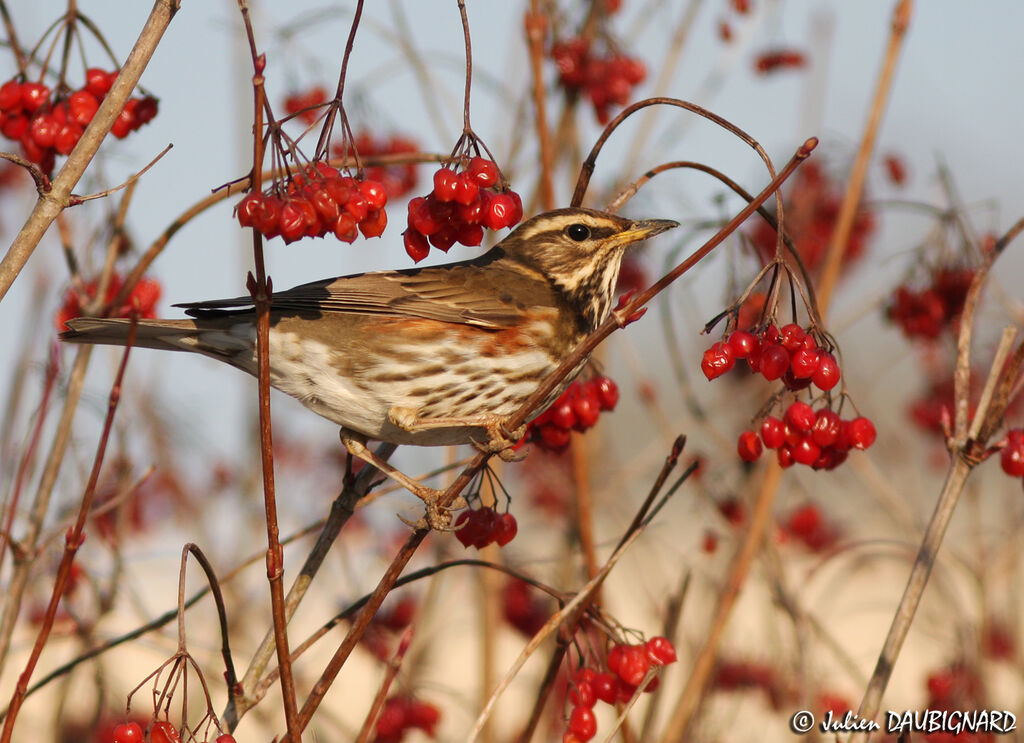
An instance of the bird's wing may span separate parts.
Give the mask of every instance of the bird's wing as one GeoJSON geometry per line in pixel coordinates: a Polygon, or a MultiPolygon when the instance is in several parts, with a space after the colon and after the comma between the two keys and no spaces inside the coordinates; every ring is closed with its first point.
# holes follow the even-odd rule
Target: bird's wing
{"type": "MultiPolygon", "coordinates": [[[[526,307],[549,306],[554,302],[552,287],[541,277],[524,273],[517,267],[507,265],[489,254],[473,261],[416,269],[359,274],[313,282],[272,294],[272,311],[285,313],[334,312],[401,316],[430,319],[496,329],[517,325],[526,307]],[[514,280],[515,296],[508,290],[514,280]]],[[[180,304],[190,316],[200,317],[253,308],[252,298],[246,297],[180,304]]]]}

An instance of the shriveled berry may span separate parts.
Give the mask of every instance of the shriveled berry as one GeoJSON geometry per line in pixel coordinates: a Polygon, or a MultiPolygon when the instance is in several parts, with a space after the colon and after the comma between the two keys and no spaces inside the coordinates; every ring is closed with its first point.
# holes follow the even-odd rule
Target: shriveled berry
{"type": "Polygon", "coordinates": [[[666,638],[661,636],[657,636],[648,640],[645,644],[646,653],[652,664],[661,666],[671,664],[677,660],[677,656],[676,651],[672,642],[666,638]]]}
{"type": "Polygon", "coordinates": [[[701,364],[701,368],[708,380],[712,380],[726,373],[734,367],[735,360],[732,348],[728,344],[721,342],[716,342],[709,348],[704,353],[701,364]]]}
{"type": "Polygon", "coordinates": [[[759,458],[763,449],[762,442],[754,431],[744,431],[738,436],[737,448],[738,454],[741,459],[746,462],[752,462],[759,458]]]}

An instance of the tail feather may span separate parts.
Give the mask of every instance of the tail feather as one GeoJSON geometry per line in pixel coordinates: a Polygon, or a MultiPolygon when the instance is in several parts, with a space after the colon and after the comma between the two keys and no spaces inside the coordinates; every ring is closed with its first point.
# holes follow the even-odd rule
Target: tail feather
{"type": "MultiPolygon", "coordinates": [[[[136,333],[133,346],[138,347],[165,350],[195,350],[189,342],[195,338],[197,327],[193,320],[141,320],[137,322],[136,333]]],[[[102,318],[77,318],[66,321],[66,325],[71,328],[59,334],[60,340],[72,343],[112,345],[127,346],[131,323],[130,319],[102,318]]]]}

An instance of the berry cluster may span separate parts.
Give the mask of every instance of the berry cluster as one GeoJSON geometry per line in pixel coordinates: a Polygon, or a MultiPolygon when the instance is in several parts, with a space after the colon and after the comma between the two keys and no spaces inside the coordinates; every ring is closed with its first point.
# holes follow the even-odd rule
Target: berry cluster
{"type": "MultiPolygon", "coordinates": [[[[634,694],[652,667],[658,667],[674,663],[677,658],[673,644],[666,637],[654,637],[642,645],[615,644],[609,652],[607,662],[609,672],[598,672],[590,668],[581,668],[574,673],[569,691],[569,700],[573,706],[563,738],[563,743],[581,743],[591,739],[597,734],[597,719],[592,709],[598,700],[611,705],[627,702],[634,694]]],[[[652,693],[658,686],[659,679],[655,677],[648,682],[643,691],[652,693]]]]}
{"type": "Polygon", "coordinates": [[[601,412],[614,410],[619,398],[619,391],[615,382],[609,378],[599,375],[583,383],[575,380],[551,406],[529,423],[525,440],[535,442],[541,449],[560,453],[569,445],[571,430],[583,432],[595,425],[601,412]]]}
{"type": "MultiPolygon", "coordinates": [[[[785,197],[785,228],[792,240],[796,251],[808,272],[814,274],[822,267],[843,197],[843,187],[839,181],[830,177],[819,161],[806,161],[790,180],[785,197]]],[[[857,212],[843,259],[844,268],[854,264],[864,255],[869,240],[875,230],[876,220],[874,212],[862,205],[857,212]]],[[[776,230],[764,220],[758,220],[748,235],[756,252],[766,262],[772,259],[776,250],[776,230]]]]}
{"type": "Polygon", "coordinates": [[[435,737],[435,729],[440,720],[441,712],[435,705],[406,696],[391,697],[386,700],[376,723],[375,743],[400,743],[408,729],[419,729],[431,738],[435,737]]]}
{"type": "MultiPolygon", "coordinates": [[[[417,167],[414,162],[380,166],[364,166],[365,178],[382,183],[390,199],[395,199],[412,191],[417,185],[417,167]]],[[[420,152],[419,145],[411,139],[397,135],[378,138],[368,131],[362,131],[356,134],[354,141],[354,149],[363,157],[371,157],[381,155],[399,155],[420,152]]],[[[334,148],[335,156],[351,158],[353,147],[342,144],[334,148]]]]}
{"type": "Polygon", "coordinates": [[[469,247],[478,246],[482,243],[485,227],[495,231],[516,225],[523,218],[522,198],[513,190],[497,190],[501,183],[501,174],[495,162],[479,156],[470,158],[461,173],[449,167],[442,167],[433,174],[433,191],[424,197],[413,198],[408,204],[408,228],[403,234],[406,252],[416,263],[426,257],[431,246],[446,253],[456,242],[469,247]]]}
{"type": "Polygon", "coordinates": [[[788,390],[797,391],[814,384],[821,391],[829,391],[837,385],[841,375],[839,365],[833,354],[819,345],[813,333],[793,322],[780,328],[770,324],[757,334],[741,330],[734,331],[727,340],[714,343],[703,355],[701,367],[707,379],[712,380],[730,371],[738,359],[746,360],[752,372],[759,373],[770,382],[780,378],[788,390]]]}
{"type": "Polygon", "coordinates": [[[791,49],[774,49],[760,53],[755,59],[755,70],[758,74],[765,75],[787,69],[797,69],[805,67],[807,62],[806,57],[802,52],[791,49]]]}
{"type": "MultiPolygon", "coordinates": [[[[161,296],[161,286],[156,280],[142,277],[131,290],[122,306],[112,311],[109,316],[126,318],[136,311],[140,318],[155,318],[155,305],[161,296]]],[[[66,321],[82,316],[83,304],[88,304],[96,295],[98,281],[94,279],[84,285],[85,296],[84,301],[80,293],[73,288],[69,288],[65,294],[63,303],[55,318],[57,328],[61,331],[67,330],[66,321]]],[[[106,291],[105,302],[109,303],[122,287],[123,281],[118,273],[112,273],[106,291]]]]}
{"type": "Polygon", "coordinates": [[[511,579],[505,586],[502,592],[502,613],[505,620],[513,627],[527,637],[532,637],[543,627],[552,614],[550,601],[533,595],[530,590],[530,585],[523,580],[511,579]]]}
{"type": "Polygon", "coordinates": [[[850,449],[867,450],[876,440],[876,431],[872,422],[865,416],[843,421],[836,412],[824,407],[816,412],[808,403],[797,400],[790,404],[781,419],[769,415],[762,423],[759,436],[753,431],[745,431],[739,435],[737,447],[740,458],[748,462],[756,460],[762,452],[762,446],[776,451],[780,466],[787,468],[796,463],[816,469],[832,470],[845,461],[850,449]]]}
{"type": "MultiPolygon", "coordinates": [[[[48,173],[52,171],[56,154],[68,155],[77,144],[86,126],[91,122],[103,99],[112,86],[119,71],[108,72],[97,68],[88,68],[86,72],[84,86],[58,99],[51,99],[51,88],[40,82],[19,82],[17,77],[0,85],[0,132],[9,139],[21,142],[25,157],[48,173]]],[[[158,106],[155,97],[130,98],[111,128],[111,134],[122,139],[156,117],[158,106]]]]}
{"type": "MultiPolygon", "coordinates": [[[[148,735],[144,735],[142,728],[137,722],[129,722],[118,725],[113,732],[112,743],[179,743],[180,739],[178,732],[171,723],[164,721],[155,721],[150,728],[148,735]]],[[[231,734],[225,733],[220,735],[215,739],[215,743],[235,743],[235,739],[231,734]]]]}
{"type": "Polygon", "coordinates": [[[955,327],[964,305],[967,293],[974,276],[974,271],[968,268],[942,267],[933,272],[930,285],[921,291],[915,291],[904,285],[898,287],[892,300],[886,311],[887,318],[900,327],[907,338],[937,339],[944,329],[955,327]]]}
{"type": "Polygon", "coordinates": [[[250,192],[237,204],[236,213],[242,227],[252,227],[268,238],[280,235],[287,244],[306,237],[323,237],[330,232],[343,242],[352,243],[361,231],[366,238],[380,236],[388,223],[386,213],[387,193],[381,183],[370,179],[358,180],[350,176],[342,176],[338,170],[322,162],[309,166],[301,173],[291,176],[285,188],[277,184],[266,192],[250,192]]]}
{"type": "Polygon", "coordinates": [[[793,509],[781,524],[781,532],[784,537],[793,539],[801,543],[809,550],[813,552],[822,552],[834,546],[840,537],[840,530],[827,520],[817,505],[813,503],[805,503],[793,509]]]}
{"type": "Polygon", "coordinates": [[[1005,446],[1001,449],[1001,467],[1006,474],[1012,477],[1019,478],[1024,477],[1024,428],[1010,429],[1007,433],[1005,446]]]}
{"type": "Polygon", "coordinates": [[[619,53],[610,53],[602,57],[593,51],[591,42],[580,37],[574,37],[554,43],[550,53],[558,68],[560,84],[568,91],[585,93],[594,107],[598,121],[602,124],[609,122],[611,106],[625,106],[631,100],[633,88],[646,78],[646,67],[642,61],[619,53]]]}
{"type": "Polygon", "coordinates": [[[284,99],[284,109],[288,115],[295,115],[307,125],[314,124],[320,111],[315,107],[327,100],[327,91],[321,86],[317,85],[304,92],[292,92],[284,99]]]}
{"type": "Polygon", "coordinates": [[[456,537],[467,549],[471,546],[481,549],[493,543],[504,546],[514,539],[518,530],[517,522],[513,515],[507,512],[502,514],[497,513],[493,508],[487,506],[477,509],[463,511],[456,520],[454,526],[456,537]]]}

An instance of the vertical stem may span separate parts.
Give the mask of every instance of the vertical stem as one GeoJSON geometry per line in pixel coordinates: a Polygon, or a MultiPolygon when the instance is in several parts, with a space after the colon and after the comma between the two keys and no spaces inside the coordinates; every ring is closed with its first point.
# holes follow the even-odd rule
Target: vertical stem
{"type": "Polygon", "coordinates": [[[818,291],[821,312],[823,319],[827,314],[831,297],[838,279],[843,259],[863,192],[863,186],[883,113],[891,90],[896,66],[912,13],[913,0],[898,0],[893,16],[889,42],[876,88],[873,102],[832,235],[818,291]]]}
{"type": "Polygon", "coordinates": [[[536,127],[540,152],[540,165],[539,196],[542,209],[546,211],[554,209],[554,193],[552,177],[553,161],[553,148],[547,121],[546,99],[543,75],[543,51],[544,33],[547,26],[547,18],[540,7],[540,0],[531,0],[526,20],[526,33],[531,67],[536,127]]]}
{"type": "Polygon", "coordinates": [[[472,76],[472,63],[471,40],[467,13],[464,0],[458,0],[458,4],[464,33],[464,39],[466,63],[465,92],[464,90],[464,134],[471,133],[470,116],[470,100],[472,76]]]}

